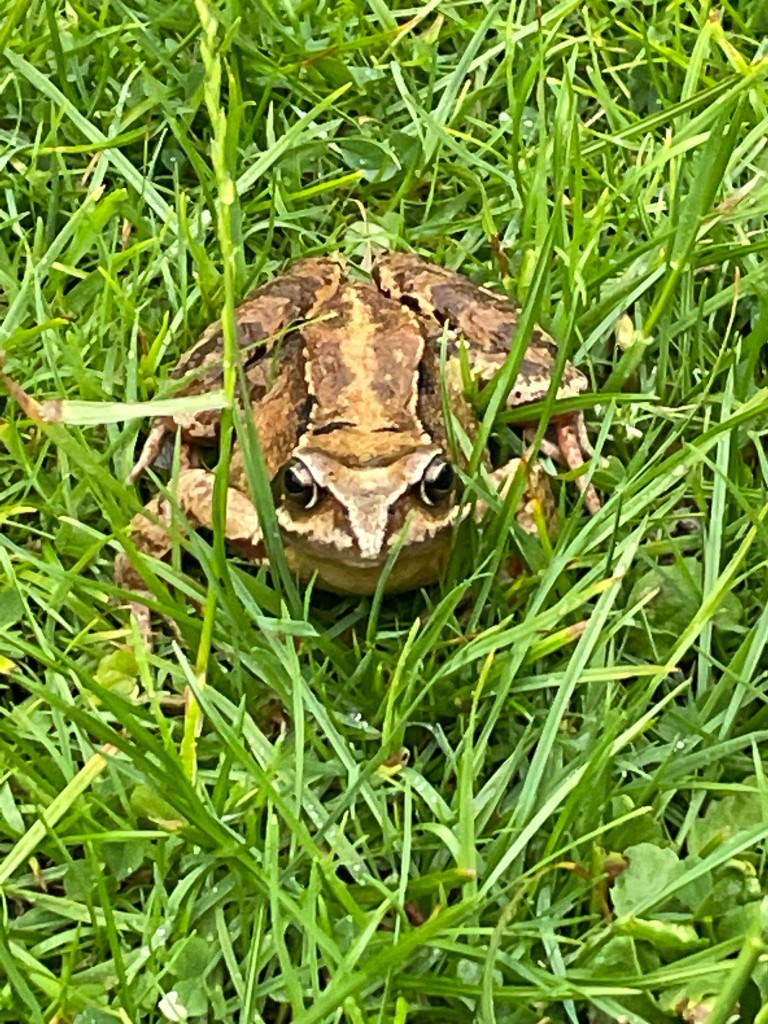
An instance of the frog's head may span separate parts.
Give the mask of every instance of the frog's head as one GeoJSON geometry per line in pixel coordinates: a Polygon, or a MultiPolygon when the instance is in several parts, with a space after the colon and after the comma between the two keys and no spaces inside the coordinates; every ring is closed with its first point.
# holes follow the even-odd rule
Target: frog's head
{"type": "Polygon", "coordinates": [[[365,443],[347,446],[344,457],[307,446],[296,452],[275,479],[277,515],[289,561],[304,579],[317,572],[319,585],[335,590],[368,594],[375,589],[379,574],[393,547],[400,545],[400,551],[386,589],[406,589],[437,580],[450,542],[451,528],[456,519],[458,497],[456,472],[448,456],[435,444],[421,444],[406,450],[390,448],[377,454],[365,450],[365,443]]]}

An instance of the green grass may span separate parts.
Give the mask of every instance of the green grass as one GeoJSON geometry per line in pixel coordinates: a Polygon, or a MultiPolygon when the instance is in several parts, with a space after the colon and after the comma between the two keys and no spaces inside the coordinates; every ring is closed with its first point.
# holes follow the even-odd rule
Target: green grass
{"type": "Polygon", "coordinates": [[[252,4],[14,0],[0,28],[0,287],[6,372],[37,398],[107,403],[64,408],[66,423],[34,423],[8,398],[0,425],[0,1021],[39,1024],[188,1021],[381,1024],[656,1021],[709,1012],[708,1023],[768,1020],[767,874],[768,790],[761,753],[768,740],[768,363],[767,11],[764,4],[628,3],[505,3],[266,0],[252,4]],[[158,609],[178,622],[178,640],[159,618],[156,651],[147,656],[132,634],[112,579],[112,560],[152,483],[124,484],[145,421],[126,405],[167,396],[169,368],[207,323],[296,256],[338,251],[360,265],[372,244],[415,250],[506,290],[553,333],[593,383],[584,408],[600,462],[593,476],[606,502],[588,522],[571,483],[556,484],[563,525],[552,549],[509,534],[502,512],[482,531],[467,525],[444,586],[382,603],[297,592],[290,579],[226,557],[220,538],[190,537],[169,566],[145,563],[158,609]],[[496,570],[513,554],[528,567],[513,583],[496,570]]]}

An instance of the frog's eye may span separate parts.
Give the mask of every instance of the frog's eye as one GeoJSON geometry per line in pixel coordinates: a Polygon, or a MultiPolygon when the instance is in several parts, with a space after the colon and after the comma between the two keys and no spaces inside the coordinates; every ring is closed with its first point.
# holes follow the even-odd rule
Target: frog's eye
{"type": "Polygon", "coordinates": [[[317,503],[319,495],[318,487],[307,466],[298,459],[293,459],[284,469],[282,479],[282,489],[285,496],[293,503],[306,510],[311,509],[317,503]]]}
{"type": "Polygon", "coordinates": [[[438,504],[446,499],[453,490],[455,482],[455,473],[451,464],[439,455],[428,465],[421,482],[420,495],[425,505],[432,506],[438,504]]]}

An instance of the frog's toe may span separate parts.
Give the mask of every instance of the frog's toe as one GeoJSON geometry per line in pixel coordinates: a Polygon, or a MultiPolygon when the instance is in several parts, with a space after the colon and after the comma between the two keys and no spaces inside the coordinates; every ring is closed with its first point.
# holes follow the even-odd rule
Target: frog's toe
{"type": "MultiPolygon", "coordinates": [[[[556,423],[556,433],[558,445],[563,460],[569,469],[582,470],[585,465],[585,458],[591,457],[591,451],[585,447],[584,437],[585,433],[582,416],[577,416],[561,420],[556,423]]],[[[601,502],[593,485],[587,479],[585,475],[581,474],[576,479],[577,486],[584,496],[585,506],[590,514],[595,515],[601,508],[601,502]]]]}
{"type": "Polygon", "coordinates": [[[154,645],[154,636],[151,621],[151,614],[147,605],[139,601],[132,601],[127,605],[131,618],[135,621],[137,631],[147,651],[152,652],[154,645]]]}

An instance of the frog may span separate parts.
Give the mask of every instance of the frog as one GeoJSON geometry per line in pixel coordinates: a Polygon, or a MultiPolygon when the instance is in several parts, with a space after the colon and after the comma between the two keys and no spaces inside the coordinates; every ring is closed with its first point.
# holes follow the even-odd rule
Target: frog
{"type": "MultiPolygon", "coordinates": [[[[381,583],[386,592],[415,590],[440,580],[458,524],[469,506],[461,499],[470,459],[451,442],[452,420],[472,443],[480,422],[466,392],[466,371],[481,389],[504,367],[517,329],[518,309],[507,297],[416,254],[384,252],[373,261],[369,280],[348,273],[343,259],[333,256],[303,258],[255,290],[235,311],[237,346],[241,372],[235,401],[242,412],[248,409],[260,442],[287,564],[300,581],[340,594],[371,595],[381,583]]],[[[156,417],[128,480],[134,481],[178,442],[178,472],[167,494],[153,498],[130,523],[133,546],[142,554],[167,559],[173,547],[170,528],[176,503],[189,529],[213,529],[214,472],[201,463],[201,452],[218,444],[220,411],[156,417]]],[[[556,509],[548,475],[531,450],[494,468],[486,451],[482,467],[490,493],[502,500],[519,473],[525,479],[515,518],[526,533],[556,530],[556,509]]],[[[231,453],[223,530],[230,547],[253,564],[264,564],[266,555],[259,512],[250,495],[243,446],[235,440],[231,453]]],[[[223,328],[220,320],[208,327],[171,372],[181,395],[204,394],[222,387],[223,328]]],[[[553,415],[541,448],[577,472],[586,510],[596,514],[601,501],[583,473],[591,455],[580,410],[553,415]]],[[[555,339],[536,326],[506,400],[507,408],[520,408],[546,398],[558,354],[555,339]]],[[[126,552],[117,554],[115,582],[136,595],[130,606],[146,639],[152,635],[143,580],[126,552]]],[[[565,362],[556,398],[572,398],[588,388],[588,379],[575,365],[565,362]]],[[[473,504],[476,518],[486,513],[489,504],[482,496],[473,504]]],[[[535,419],[526,425],[529,436],[536,433],[535,419]]]]}

